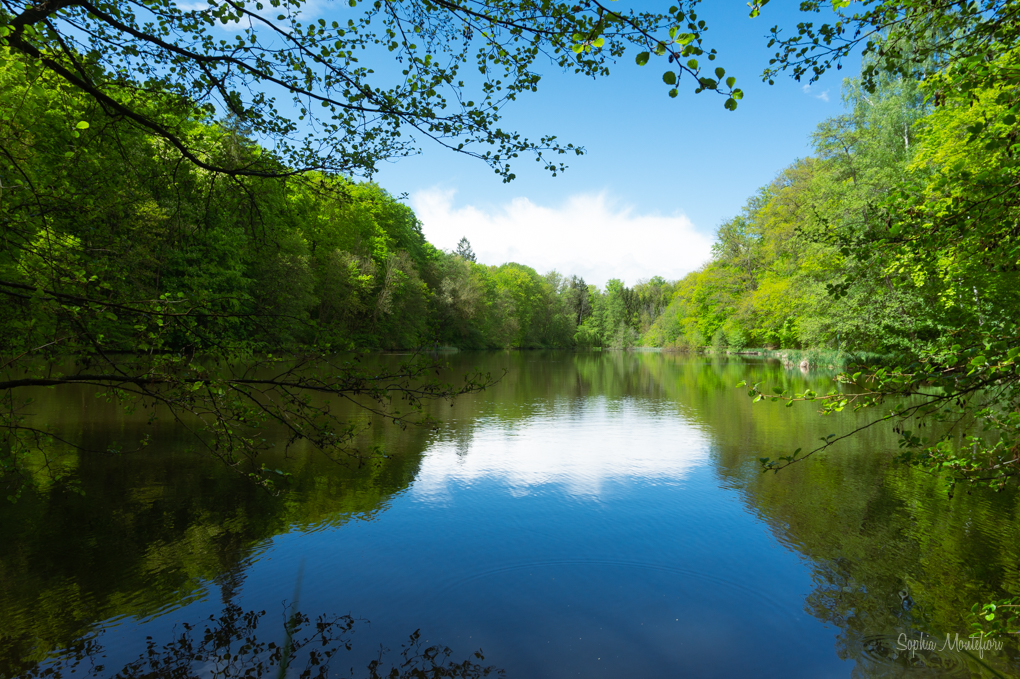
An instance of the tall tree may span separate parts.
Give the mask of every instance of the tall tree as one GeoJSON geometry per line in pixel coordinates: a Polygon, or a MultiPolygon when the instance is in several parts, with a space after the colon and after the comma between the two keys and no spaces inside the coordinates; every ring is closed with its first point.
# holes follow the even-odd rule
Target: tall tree
{"type": "Polygon", "coordinates": [[[474,263],[476,260],[476,256],[471,247],[470,243],[466,237],[462,237],[458,243],[455,254],[459,256],[466,261],[474,263]]]}

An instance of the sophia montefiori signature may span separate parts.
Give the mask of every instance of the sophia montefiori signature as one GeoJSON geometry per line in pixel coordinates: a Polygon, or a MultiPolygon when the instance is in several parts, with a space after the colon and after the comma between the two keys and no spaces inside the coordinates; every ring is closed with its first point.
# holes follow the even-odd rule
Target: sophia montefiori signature
{"type": "Polygon", "coordinates": [[[961,638],[958,633],[954,635],[946,634],[944,641],[940,644],[940,639],[923,633],[916,639],[908,638],[907,633],[901,633],[897,639],[897,649],[903,651],[910,651],[912,657],[919,651],[970,651],[977,652],[982,659],[984,651],[1001,651],[1005,643],[996,639],[985,637],[983,632],[977,635],[961,638]]]}

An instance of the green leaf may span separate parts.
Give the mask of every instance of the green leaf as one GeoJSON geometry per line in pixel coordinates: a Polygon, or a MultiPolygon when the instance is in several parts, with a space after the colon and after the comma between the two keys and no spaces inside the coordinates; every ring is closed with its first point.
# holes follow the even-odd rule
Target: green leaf
{"type": "Polygon", "coordinates": [[[676,74],[672,71],[667,71],[663,74],[662,78],[664,82],[669,85],[675,85],[677,81],[676,74]]]}
{"type": "Polygon", "coordinates": [[[642,66],[646,65],[650,57],[650,53],[646,51],[640,53],[636,55],[636,59],[635,60],[637,65],[642,66]]]}
{"type": "Polygon", "coordinates": [[[90,125],[87,121],[81,121],[76,124],[76,129],[81,130],[87,129],[91,126],[90,125]]]}

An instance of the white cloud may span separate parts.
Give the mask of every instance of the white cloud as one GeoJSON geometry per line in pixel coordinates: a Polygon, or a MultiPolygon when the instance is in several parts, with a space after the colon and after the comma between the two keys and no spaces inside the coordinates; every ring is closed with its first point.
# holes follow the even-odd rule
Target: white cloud
{"type": "Polygon", "coordinates": [[[818,94],[814,94],[812,86],[808,84],[803,84],[802,89],[803,93],[813,97],[821,100],[826,103],[830,101],[829,94],[829,89],[825,90],[818,94]]]}
{"type": "Polygon", "coordinates": [[[628,286],[656,275],[675,280],[697,268],[709,259],[712,239],[697,231],[687,217],[679,213],[669,216],[638,212],[631,206],[621,205],[609,199],[605,193],[570,195],[561,205],[553,207],[537,205],[526,198],[517,198],[506,204],[487,208],[454,205],[455,191],[434,188],[413,193],[409,202],[423,224],[427,239],[441,249],[453,250],[461,237],[467,237],[480,262],[497,265],[512,261],[527,265],[543,274],[554,269],[565,275],[582,275],[587,282],[603,286],[610,278],[621,278],[628,286]]]}

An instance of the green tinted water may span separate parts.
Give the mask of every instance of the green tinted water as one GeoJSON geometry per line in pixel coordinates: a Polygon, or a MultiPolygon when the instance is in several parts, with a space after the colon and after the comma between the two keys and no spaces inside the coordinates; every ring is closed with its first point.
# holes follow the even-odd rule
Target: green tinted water
{"type": "Polygon", "coordinates": [[[41,391],[36,417],[97,451],[149,432],[155,443],[139,452],[63,454],[52,461],[65,475],[55,482],[40,469],[38,490],[0,508],[0,674],[17,677],[41,661],[70,672],[67,649],[90,639],[85,655],[105,656],[103,670],[84,662],[75,675],[111,676],[143,652],[147,635],[163,645],[184,628],[227,610],[268,611],[259,635],[282,639],[282,605],[298,592],[300,609],[312,616],[351,614],[356,621],[329,671],[365,677],[384,646],[383,668],[401,664],[400,648],[417,629],[422,645],[448,647],[458,662],[482,648],[488,665],[518,677],[616,676],[1020,676],[1016,646],[978,656],[942,648],[911,654],[898,644],[966,633],[971,605],[1020,591],[1020,527],[1016,494],[979,491],[949,499],[937,479],[890,463],[896,440],[886,428],[870,430],[837,450],[772,476],[760,474],[757,457],[779,455],[859,424],[855,416],[821,419],[807,403],[788,408],[750,400],[735,384],[742,379],[827,391],[833,377],[765,363],[656,354],[521,352],[451,356],[455,375],[472,366],[507,374],[495,388],[433,408],[440,429],[398,429],[363,415],[362,447],[380,446],[389,457],[367,466],[340,467],[302,449],[269,461],[292,473],[278,496],[259,490],[218,462],[191,451],[187,433],[168,423],[151,425],[81,391],[41,391]]]}

